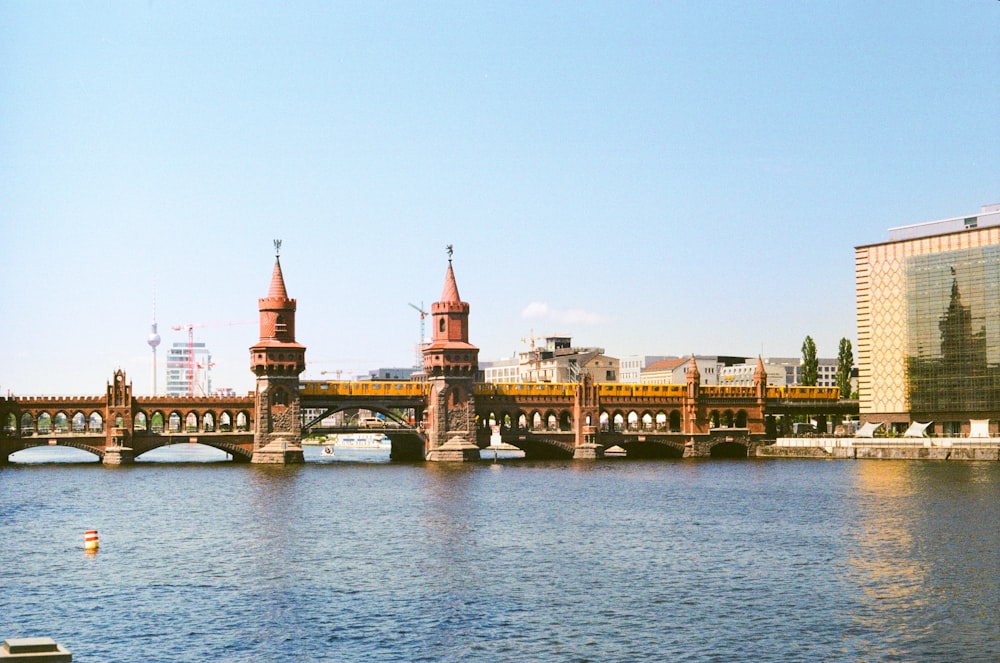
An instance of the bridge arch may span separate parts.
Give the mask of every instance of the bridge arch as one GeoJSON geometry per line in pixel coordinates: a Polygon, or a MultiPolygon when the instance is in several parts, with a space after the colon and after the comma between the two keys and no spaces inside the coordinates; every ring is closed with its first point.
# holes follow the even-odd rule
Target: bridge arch
{"type": "Polygon", "coordinates": [[[87,417],[82,411],[78,410],[71,416],[70,424],[72,432],[77,433],[81,433],[87,431],[87,417]]]}
{"type": "Polygon", "coordinates": [[[38,416],[36,422],[36,431],[40,434],[47,434],[51,431],[52,423],[52,417],[47,411],[43,411],[38,416]]]}
{"type": "Polygon", "coordinates": [[[20,422],[20,427],[22,434],[27,433],[35,433],[35,421],[33,416],[29,413],[26,412],[21,415],[20,422]]]}
{"type": "Polygon", "coordinates": [[[133,431],[138,432],[147,432],[149,424],[148,418],[145,412],[140,410],[133,415],[133,431]]]}
{"type": "Polygon", "coordinates": [[[681,414],[679,410],[672,410],[669,415],[669,428],[671,432],[681,432],[681,414]]]}
{"type": "Polygon", "coordinates": [[[156,409],[150,416],[150,431],[158,434],[164,432],[165,428],[166,419],[162,411],[156,409]]]}
{"type": "Polygon", "coordinates": [[[89,427],[89,431],[92,433],[99,433],[104,432],[104,416],[96,410],[91,412],[88,417],[89,427]]]}
{"type": "Polygon", "coordinates": [[[53,431],[57,433],[65,433],[69,432],[69,419],[67,415],[64,411],[58,411],[53,418],[52,425],[53,423],[53,431]]]}
{"type": "Polygon", "coordinates": [[[170,412],[167,418],[167,433],[180,433],[182,429],[182,419],[181,414],[175,410],[170,412]]]}
{"type": "Polygon", "coordinates": [[[202,431],[207,432],[215,432],[216,428],[216,420],[214,412],[208,411],[203,414],[202,419],[202,431]]]}
{"type": "Polygon", "coordinates": [[[654,418],[652,412],[651,414],[648,410],[643,412],[639,420],[640,422],[640,426],[643,431],[654,431],[654,418]]]}
{"type": "Polygon", "coordinates": [[[737,428],[744,428],[747,426],[747,422],[748,416],[746,411],[741,409],[736,412],[735,419],[734,423],[737,428]]]}

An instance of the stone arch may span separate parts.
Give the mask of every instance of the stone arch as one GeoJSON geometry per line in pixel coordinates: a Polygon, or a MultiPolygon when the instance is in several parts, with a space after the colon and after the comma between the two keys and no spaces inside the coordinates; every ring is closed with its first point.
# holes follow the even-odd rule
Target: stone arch
{"type": "Polygon", "coordinates": [[[202,430],[205,432],[215,432],[216,428],[216,420],[215,413],[211,411],[206,411],[202,416],[202,430]]]}
{"type": "Polygon", "coordinates": [[[634,410],[630,410],[627,416],[627,423],[629,431],[638,431],[639,427],[639,414],[634,410]]]}
{"type": "Polygon", "coordinates": [[[30,413],[24,412],[20,419],[20,426],[22,434],[27,433],[33,433],[35,430],[35,421],[33,416],[30,413]]]}
{"type": "Polygon", "coordinates": [[[644,411],[640,418],[640,426],[643,431],[650,431],[654,430],[654,420],[653,415],[648,411],[644,411]]]}
{"type": "Polygon", "coordinates": [[[150,417],[150,428],[151,432],[159,434],[164,432],[166,421],[162,411],[156,410],[150,417]]]}
{"type": "Polygon", "coordinates": [[[88,418],[89,432],[94,433],[100,433],[104,432],[104,417],[99,411],[92,411],[88,418]]]}
{"type": "Polygon", "coordinates": [[[144,411],[138,411],[133,418],[133,431],[142,432],[148,431],[149,425],[148,417],[144,411]]]}
{"type": "Polygon", "coordinates": [[[573,421],[572,412],[566,410],[562,410],[559,415],[559,430],[564,431],[568,431],[572,430],[573,426],[573,421]]]}
{"type": "Polygon", "coordinates": [[[55,433],[65,433],[69,432],[69,419],[64,411],[58,411],[53,418],[53,428],[55,433]]]}
{"type": "Polygon", "coordinates": [[[3,427],[5,432],[12,434],[16,431],[17,427],[17,416],[13,413],[9,412],[4,415],[3,427]]]}
{"type": "Polygon", "coordinates": [[[669,415],[669,428],[671,432],[681,432],[681,414],[679,410],[672,410],[669,415]]]}
{"type": "Polygon", "coordinates": [[[610,429],[610,416],[607,411],[602,411],[599,416],[599,427],[602,432],[608,432],[610,429]]]}
{"type": "Polygon", "coordinates": [[[231,432],[233,429],[233,417],[229,411],[223,410],[219,416],[219,430],[222,432],[231,432]]]}
{"type": "Polygon", "coordinates": [[[660,410],[655,415],[654,421],[655,429],[658,431],[664,431],[668,430],[668,424],[667,415],[664,411],[660,410]]]}
{"type": "Polygon", "coordinates": [[[122,428],[124,424],[124,418],[120,413],[115,415],[114,428],[122,428]]]}
{"type": "Polygon", "coordinates": [[[249,413],[245,411],[240,411],[236,417],[236,429],[241,432],[245,432],[250,430],[250,425],[251,419],[249,413]]]}
{"type": "Polygon", "coordinates": [[[87,419],[82,411],[76,411],[71,418],[71,430],[75,433],[82,433],[87,431],[87,419]]]}
{"type": "Polygon", "coordinates": [[[548,410],[544,417],[544,426],[545,430],[549,431],[553,431],[558,430],[559,426],[558,417],[554,411],[548,410]]]}
{"type": "Polygon", "coordinates": [[[36,423],[36,429],[39,434],[47,434],[51,431],[52,425],[52,417],[48,412],[44,411],[38,415],[36,423]]]}
{"type": "Polygon", "coordinates": [[[184,417],[184,432],[191,433],[198,431],[198,417],[197,413],[193,411],[189,411],[184,417]]]}
{"type": "Polygon", "coordinates": [[[170,412],[167,418],[167,432],[172,433],[178,433],[182,432],[183,420],[182,415],[177,411],[175,410],[170,412]]]}
{"type": "Polygon", "coordinates": [[[729,428],[733,427],[734,421],[733,410],[725,410],[722,415],[722,423],[723,427],[729,428]]]}
{"type": "Polygon", "coordinates": [[[626,422],[625,415],[620,411],[616,411],[613,416],[612,420],[613,424],[612,429],[615,432],[621,432],[625,430],[625,426],[626,422]]]}
{"type": "Polygon", "coordinates": [[[527,414],[523,411],[519,413],[517,424],[517,429],[522,431],[529,429],[529,418],[527,414]]]}
{"type": "Polygon", "coordinates": [[[748,417],[746,411],[741,409],[736,412],[734,421],[735,427],[739,428],[743,428],[747,427],[747,421],[748,417]]]}
{"type": "Polygon", "coordinates": [[[530,420],[530,430],[540,430],[543,425],[543,418],[541,413],[537,410],[532,413],[530,420]]]}

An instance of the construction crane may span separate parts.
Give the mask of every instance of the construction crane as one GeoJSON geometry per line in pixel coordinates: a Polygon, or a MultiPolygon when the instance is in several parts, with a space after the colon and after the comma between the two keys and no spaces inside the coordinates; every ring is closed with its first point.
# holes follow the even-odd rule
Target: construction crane
{"type": "Polygon", "coordinates": [[[429,315],[423,308],[423,301],[419,307],[409,302],[409,306],[417,311],[420,315],[420,335],[418,343],[416,347],[416,361],[415,368],[420,369],[423,365],[423,352],[422,352],[425,341],[425,318],[429,315]]]}
{"type": "Polygon", "coordinates": [[[530,352],[534,355],[535,363],[535,370],[534,381],[541,381],[540,372],[540,362],[541,348],[536,346],[535,340],[541,340],[542,337],[535,337],[532,329],[531,329],[528,338],[521,338],[521,343],[530,343],[530,352]]]}
{"type": "MultiPolygon", "coordinates": [[[[185,363],[188,370],[188,396],[196,396],[196,385],[200,386],[197,379],[197,369],[202,366],[195,360],[193,330],[196,328],[230,326],[237,326],[254,324],[258,321],[230,321],[226,322],[190,323],[179,325],[174,325],[170,328],[175,331],[186,331],[188,336],[188,351],[185,363]]],[[[207,369],[215,363],[209,363],[205,368],[207,369]]]]}

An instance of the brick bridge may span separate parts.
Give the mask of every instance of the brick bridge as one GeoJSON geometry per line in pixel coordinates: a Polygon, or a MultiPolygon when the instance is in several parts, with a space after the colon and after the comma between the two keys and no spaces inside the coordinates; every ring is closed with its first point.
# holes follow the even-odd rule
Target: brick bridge
{"type": "Polygon", "coordinates": [[[693,357],[688,367],[686,384],[656,385],[582,382],[578,384],[477,384],[478,350],[468,339],[469,304],[460,300],[450,257],[441,300],[432,305],[433,339],[424,351],[425,382],[311,382],[298,379],[305,366],[305,347],[294,340],[296,300],[287,297],[280,261],[276,255],[268,296],[259,300],[260,339],[249,351],[257,389],[243,397],[135,397],[124,371],[116,370],[102,397],[9,397],[0,399],[0,464],[14,451],[41,445],[73,446],[96,454],[106,465],[130,463],[139,455],[160,447],[181,442],[197,442],[228,452],[234,461],[281,464],[303,462],[302,436],[347,428],[323,429],[323,422],[336,413],[368,410],[386,415],[381,431],[391,439],[393,460],[478,461],[480,450],[497,441],[523,449],[528,457],[598,458],[611,446],[621,447],[632,457],[693,457],[717,455],[746,455],[752,448],[785,432],[792,414],[816,417],[822,427],[858,410],[856,401],[841,401],[835,388],[767,387],[763,366],[759,359],[753,387],[703,386],[693,357]]]}

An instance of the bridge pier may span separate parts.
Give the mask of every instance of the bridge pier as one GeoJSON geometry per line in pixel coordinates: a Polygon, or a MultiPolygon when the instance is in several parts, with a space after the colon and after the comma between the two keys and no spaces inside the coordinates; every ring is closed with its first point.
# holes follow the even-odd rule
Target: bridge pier
{"type": "Polygon", "coordinates": [[[102,464],[106,466],[111,466],[130,465],[134,463],[134,449],[130,447],[118,446],[108,446],[105,450],[102,460],[102,464]]]}
{"type": "Polygon", "coordinates": [[[304,463],[304,453],[301,443],[293,439],[284,438],[282,439],[272,440],[264,446],[256,447],[251,458],[251,463],[258,464],[299,464],[304,463]]]}
{"type": "Polygon", "coordinates": [[[573,456],[573,460],[592,460],[599,459],[604,457],[604,446],[598,443],[598,435],[596,426],[591,425],[582,427],[582,442],[575,446],[573,456]]]}

